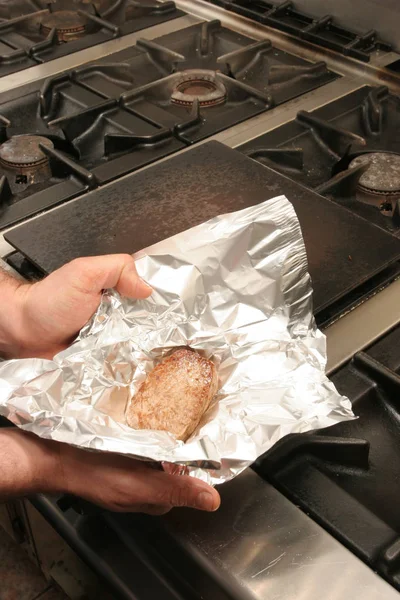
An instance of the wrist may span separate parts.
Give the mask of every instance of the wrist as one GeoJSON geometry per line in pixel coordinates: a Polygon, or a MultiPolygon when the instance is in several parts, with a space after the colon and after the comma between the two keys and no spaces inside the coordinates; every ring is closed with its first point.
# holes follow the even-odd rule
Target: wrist
{"type": "Polygon", "coordinates": [[[35,493],[57,493],[64,490],[64,481],[59,448],[60,444],[40,438],[32,434],[14,428],[0,429],[0,458],[1,462],[0,479],[0,500],[28,495],[35,493]]]}
{"type": "Polygon", "coordinates": [[[87,483],[91,475],[91,465],[89,464],[93,453],[78,449],[68,444],[59,443],[59,451],[60,473],[62,473],[62,492],[78,496],[84,496],[85,494],[87,483]]]}

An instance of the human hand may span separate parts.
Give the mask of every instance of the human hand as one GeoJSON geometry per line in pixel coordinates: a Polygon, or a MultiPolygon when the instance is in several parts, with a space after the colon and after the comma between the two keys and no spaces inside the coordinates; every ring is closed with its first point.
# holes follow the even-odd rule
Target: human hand
{"type": "Polygon", "coordinates": [[[184,475],[174,475],[152,469],[147,463],[108,453],[92,453],[61,444],[60,453],[64,476],[64,487],[69,493],[116,512],[140,512],[159,516],[167,513],[174,507],[188,507],[211,512],[219,509],[220,499],[218,492],[200,480],[184,475]]]}
{"type": "MultiPolygon", "coordinates": [[[[218,493],[206,484],[193,478],[155,471],[142,462],[106,453],[93,453],[36,437],[17,430],[2,430],[0,434],[0,454],[2,466],[0,474],[0,501],[31,493],[70,493],[109,509],[119,511],[146,512],[150,514],[164,514],[174,506],[188,506],[204,510],[217,510],[220,501],[218,493]]],[[[11,348],[13,357],[39,356],[49,358],[67,346],[97,309],[103,288],[116,288],[122,295],[134,298],[145,298],[151,294],[151,289],[138,277],[132,257],[124,254],[75,260],[42,281],[31,285],[19,284],[14,280],[0,281],[2,289],[8,289],[5,305],[13,307],[8,320],[11,324],[7,331],[7,322],[0,323],[0,338],[5,348],[11,348]]]]}
{"type": "Polygon", "coordinates": [[[218,492],[203,482],[191,477],[169,474],[151,469],[146,463],[108,453],[90,452],[52,441],[44,440],[34,435],[15,429],[2,429],[0,433],[0,455],[2,459],[2,468],[0,472],[0,501],[4,501],[20,496],[35,493],[66,493],[83,498],[112,511],[125,512],[142,512],[153,515],[163,515],[174,507],[190,507],[208,511],[218,510],[220,500],[218,492]]]}
{"type": "Polygon", "coordinates": [[[149,297],[152,289],[140,279],[136,271],[134,259],[129,255],[121,254],[77,259],[57,270],[43,280],[32,285],[21,285],[16,287],[14,301],[18,307],[16,323],[13,334],[15,339],[13,347],[18,349],[14,352],[14,357],[23,358],[33,357],[52,358],[55,354],[64,349],[72,342],[80,330],[96,311],[100,303],[102,291],[107,288],[114,288],[124,296],[137,299],[149,297]]]}

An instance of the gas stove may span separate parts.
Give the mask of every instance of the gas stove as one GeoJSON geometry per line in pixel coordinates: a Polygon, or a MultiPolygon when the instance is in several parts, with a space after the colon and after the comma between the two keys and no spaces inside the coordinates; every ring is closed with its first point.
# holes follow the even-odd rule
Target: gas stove
{"type": "MultiPolygon", "coordinates": [[[[371,32],[330,14],[328,19],[310,9],[314,1],[277,4],[268,0],[252,1],[103,2],[42,3],[24,0],[0,3],[5,34],[25,40],[23,72],[0,77],[0,252],[6,268],[34,282],[75,256],[135,251],[220,214],[284,193],[294,205],[303,231],[314,288],[314,313],[328,340],[328,370],[340,391],[351,398],[359,420],[317,433],[285,439],[241,477],[221,487],[222,509],[215,515],[174,514],[162,519],[104,514],[69,497],[32,499],[37,509],[111,588],[113,597],[146,600],[157,597],[180,599],[215,598],[292,600],[304,592],[309,600],[399,598],[397,493],[399,432],[396,394],[399,386],[400,266],[400,140],[397,131],[400,120],[400,56],[385,31],[371,32]],[[58,23],[61,11],[72,11],[75,21],[64,18],[58,23]]],[[[13,58],[6,68],[18,69],[13,58]]]]}

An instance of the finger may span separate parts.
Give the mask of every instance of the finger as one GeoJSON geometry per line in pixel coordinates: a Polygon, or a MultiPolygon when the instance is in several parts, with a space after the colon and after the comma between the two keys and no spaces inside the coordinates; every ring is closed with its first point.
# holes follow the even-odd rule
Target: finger
{"type": "Polygon", "coordinates": [[[217,491],[200,480],[187,476],[180,476],[170,475],[165,472],[150,471],[136,474],[141,480],[136,489],[136,501],[140,504],[145,504],[149,503],[163,506],[178,507],[189,507],[211,512],[217,510],[220,504],[220,497],[217,491]]]}
{"type": "Polygon", "coordinates": [[[159,506],[150,504],[147,504],[136,507],[135,508],[135,512],[147,514],[153,516],[162,516],[166,514],[170,511],[172,507],[170,506],[159,506]]]}
{"type": "Polygon", "coordinates": [[[147,298],[151,293],[151,287],[146,284],[138,275],[133,257],[127,254],[117,254],[101,256],[80,258],[73,261],[61,269],[62,272],[65,268],[65,277],[73,279],[74,287],[87,294],[98,295],[103,289],[114,288],[123,295],[133,298],[147,298]]]}

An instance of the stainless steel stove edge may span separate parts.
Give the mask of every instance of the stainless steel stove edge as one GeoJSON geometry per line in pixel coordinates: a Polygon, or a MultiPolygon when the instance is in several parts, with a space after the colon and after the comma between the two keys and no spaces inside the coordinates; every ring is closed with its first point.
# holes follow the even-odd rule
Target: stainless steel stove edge
{"type": "MultiPolygon", "coordinates": [[[[214,515],[200,515],[193,521],[175,512],[164,518],[166,525],[186,548],[201,556],[201,562],[227,593],[227,597],[237,600],[345,600],[399,600],[399,593],[346,548],[286,498],[270,484],[248,469],[244,474],[219,488],[222,498],[221,509],[214,515]]],[[[200,590],[203,596],[207,598],[207,590],[200,590]]]]}

